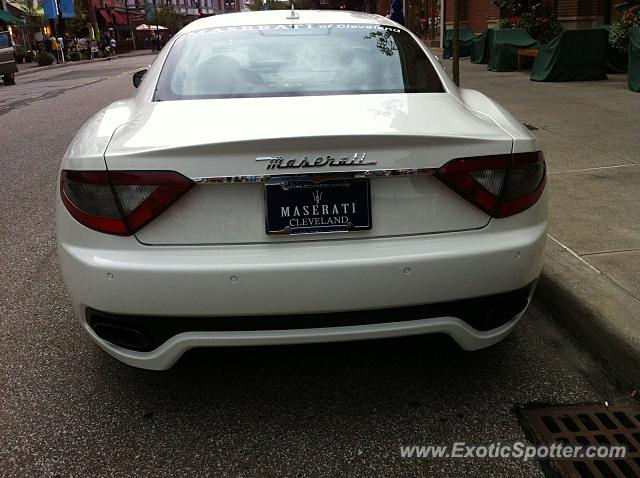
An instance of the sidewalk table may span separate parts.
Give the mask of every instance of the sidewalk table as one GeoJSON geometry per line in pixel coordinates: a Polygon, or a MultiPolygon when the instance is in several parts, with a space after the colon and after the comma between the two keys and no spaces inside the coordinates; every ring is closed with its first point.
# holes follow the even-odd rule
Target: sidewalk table
{"type": "Polygon", "coordinates": [[[519,49],[517,52],[517,64],[518,62],[517,70],[519,73],[522,69],[522,61],[523,57],[531,57],[535,58],[538,54],[538,50],[536,49],[519,49]]]}

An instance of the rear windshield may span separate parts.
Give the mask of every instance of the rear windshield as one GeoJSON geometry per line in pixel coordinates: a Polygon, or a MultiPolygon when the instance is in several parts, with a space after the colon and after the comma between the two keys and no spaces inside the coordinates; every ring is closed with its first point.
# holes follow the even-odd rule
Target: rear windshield
{"type": "Polygon", "coordinates": [[[289,24],[237,27],[214,28],[192,32],[181,36],[171,48],[160,75],[154,99],[158,101],[209,98],[223,98],[388,93],[430,93],[443,91],[441,83],[434,69],[424,52],[408,33],[398,28],[369,24],[326,24],[294,25],[289,24]]]}

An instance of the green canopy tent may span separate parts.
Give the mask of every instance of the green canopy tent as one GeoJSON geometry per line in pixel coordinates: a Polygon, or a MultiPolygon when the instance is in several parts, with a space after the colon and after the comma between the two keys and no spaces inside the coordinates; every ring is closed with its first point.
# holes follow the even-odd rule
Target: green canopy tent
{"type": "Polygon", "coordinates": [[[565,30],[548,44],[540,47],[532,69],[531,80],[536,81],[578,81],[601,80],[607,79],[606,57],[608,38],[607,30],[600,28],[565,30]]]}
{"type": "Polygon", "coordinates": [[[640,27],[632,27],[628,29],[629,41],[628,80],[629,88],[633,91],[640,92],[640,27]]]}
{"type": "Polygon", "coordinates": [[[475,39],[472,41],[470,61],[475,64],[487,64],[489,59],[490,46],[491,46],[495,32],[494,29],[488,29],[475,39]]]}
{"type": "Polygon", "coordinates": [[[489,47],[489,54],[488,69],[491,71],[503,72],[517,70],[517,51],[520,49],[530,49],[539,47],[539,42],[531,37],[524,29],[497,29],[494,34],[493,39],[489,47]]]}
{"type": "MultiPolygon", "coordinates": [[[[459,40],[460,50],[459,57],[465,57],[470,56],[472,43],[477,37],[465,25],[459,28],[459,40]]],[[[446,30],[443,52],[443,58],[448,59],[452,58],[453,50],[453,30],[446,30]]]]}
{"type": "Polygon", "coordinates": [[[12,25],[20,25],[24,23],[22,20],[17,18],[6,11],[1,9],[0,10],[0,23],[2,23],[12,25]]]}
{"type": "MultiPolygon", "coordinates": [[[[627,71],[627,67],[628,57],[626,53],[620,50],[614,46],[609,42],[607,42],[607,51],[606,55],[607,59],[607,71],[610,73],[624,73],[627,71]]],[[[599,27],[606,31],[608,36],[610,36],[611,29],[611,25],[603,25],[599,27]]]]}

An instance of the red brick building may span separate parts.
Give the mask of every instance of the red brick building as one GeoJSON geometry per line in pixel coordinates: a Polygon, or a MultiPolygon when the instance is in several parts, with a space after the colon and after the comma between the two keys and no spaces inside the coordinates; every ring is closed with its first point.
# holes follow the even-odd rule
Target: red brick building
{"type": "MultiPolygon", "coordinates": [[[[610,24],[616,21],[618,14],[616,7],[627,0],[543,0],[556,10],[559,19],[565,28],[569,29],[578,28],[587,28],[604,24],[610,24]]],[[[407,27],[418,33],[423,33],[422,37],[428,40],[436,40],[432,43],[435,47],[439,42],[440,32],[438,27],[441,17],[441,11],[444,15],[446,28],[452,28],[452,10],[453,0],[403,0],[407,27]],[[421,21],[433,26],[427,34],[419,26],[421,21]]],[[[508,13],[499,9],[492,0],[459,0],[461,25],[465,25],[475,33],[480,33],[488,28],[494,28],[500,19],[506,17],[508,13]]],[[[389,13],[391,0],[376,0],[372,8],[361,8],[384,16],[389,13]]],[[[369,5],[367,0],[363,0],[365,7],[369,5]]]]}
{"type": "MultiPolygon", "coordinates": [[[[547,0],[548,4],[556,9],[558,17],[565,28],[587,28],[615,21],[617,12],[615,6],[625,0],[547,0]]],[[[469,29],[476,33],[480,33],[490,27],[494,27],[500,18],[506,16],[491,0],[459,0],[461,24],[467,25],[469,29]]],[[[449,29],[452,24],[452,8],[453,0],[446,0],[446,22],[449,29]]]]}

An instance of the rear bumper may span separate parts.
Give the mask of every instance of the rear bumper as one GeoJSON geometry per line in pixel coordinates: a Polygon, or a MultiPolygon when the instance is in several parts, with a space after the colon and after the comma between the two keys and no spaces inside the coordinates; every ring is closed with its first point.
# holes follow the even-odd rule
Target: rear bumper
{"type": "Polygon", "coordinates": [[[275,315],[217,317],[138,316],[111,314],[87,308],[85,312],[86,321],[98,337],[122,348],[142,352],[151,352],[175,336],[191,332],[252,332],[265,331],[276,334],[286,331],[296,330],[302,333],[306,330],[314,330],[322,335],[327,335],[320,330],[360,326],[369,326],[381,324],[408,323],[430,318],[455,317],[476,331],[489,331],[502,326],[526,309],[532,294],[534,284],[530,284],[523,288],[512,292],[484,297],[451,302],[389,309],[379,309],[318,314],[275,315]]]}
{"type": "Polygon", "coordinates": [[[13,57],[13,52],[9,53],[11,54],[5,55],[0,55],[0,77],[4,75],[10,74],[18,72],[17,65],[13,57]]]}
{"type": "Polygon", "coordinates": [[[456,317],[442,317],[352,326],[300,329],[233,331],[199,331],[183,332],[170,338],[160,346],[149,352],[136,351],[117,346],[99,337],[87,321],[83,321],[83,326],[87,332],[103,350],[124,363],[135,367],[152,370],[167,370],[189,349],[201,347],[245,346],[258,346],[315,343],[334,342],[387,338],[427,334],[446,334],[453,338],[463,350],[472,351],[491,346],[501,341],[511,332],[521,317],[524,310],[502,325],[487,331],[478,331],[456,317]]]}
{"type": "MultiPolygon", "coordinates": [[[[540,273],[545,236],[545,223],[517,229],[502,230],[497,220],[482,230],[437,235],[357,240],[324,241],[320,244],[298,243],[203,247],[143,247],[132,238],[104,237],[100,239],[111,243],[102,245],[96,240],[91,248],[59,242],[59,254],[66,284],[74,303],[114,314],[176,316],[218,316],[306,314],[395,307],[446,302],[507,292],[521,288],[535,280],[540,273]]],[[[69,220],[70,234],[80,226],[69,220]]]]}
{"type": "Polygon", "coordinates": [[[508,334],[520,315],[492,330],[478,330],[446,310],[428,318],[330,327],[290,328],[274,330],[192,330],[178,333],[153,350],[137,352],[118,347],[98,337],[86,320],[87,308],[115,315],[152,317],[228,318],[286,316],[386,309],[447,303],[516,291],[536,281],[541,271],[546,231],[546,203],[542,200],[525,212],[509,218],[494,220],[480,230],[441,234],[359,240],[337,235],[335,241],[206,246],[144,246],[131,237],[108,236],[88,230],[74,221],[63,208],[58,208],[57,220],[60,258],[64,276],[76,313],[89,333],[103,349],[125,362],[138,367],[157,369],[169,368],[188,348],[203,346],[257,345],[337,341],[444,332],[452,337],[465,349],[472,350],[492,345],[508,334]]]}

